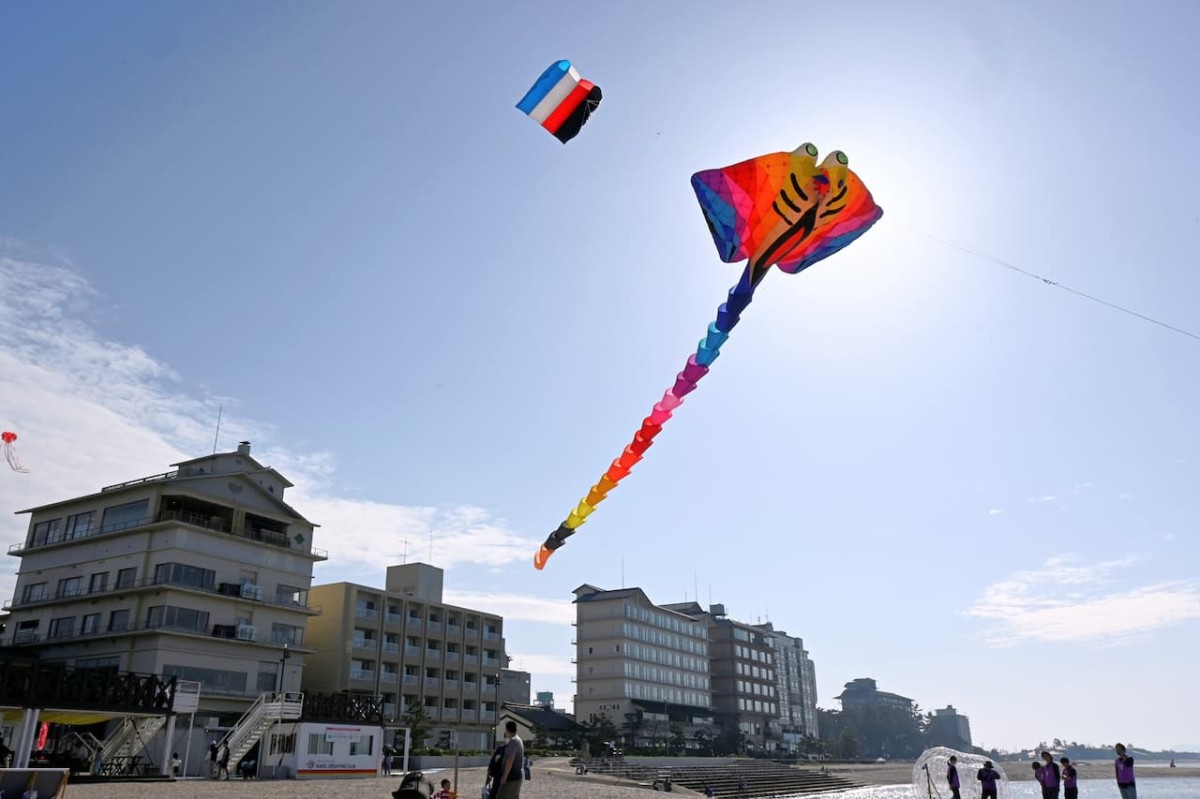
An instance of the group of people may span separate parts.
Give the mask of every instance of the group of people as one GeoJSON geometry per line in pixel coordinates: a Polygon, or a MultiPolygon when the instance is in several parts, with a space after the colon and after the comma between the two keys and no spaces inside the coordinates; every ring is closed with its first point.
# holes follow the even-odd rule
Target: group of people
{"type": "MultiPolygon", "coordinates": [[[[1061,757],[1057,764],[1049,752],[1042,751],[1040,760],[1031,764],[1037,781],[1041,787],[1043,799],[1058,799],[1061,786],[1064,799],[1076,799],[1079,795],[1077,770],[1067,757],[1061,757]]],[[[1114,767],[1116,780],[1121,799],[1136,799],[1136,787],[1134,775],[1134,758],[1126,754],[1126,747],[1119,742],[1115,747],[1114,767]]],[[[976,774],[976,778],[981,784],[981,799],[996,799],[998,782],[1001,776],[990,761],[986,761],[976,774]]],[[[952,799],[960,799],[961,780],[958,773],[956,756],[950,756],[948,763],[946,779],[950,789],[952,799]]]]}

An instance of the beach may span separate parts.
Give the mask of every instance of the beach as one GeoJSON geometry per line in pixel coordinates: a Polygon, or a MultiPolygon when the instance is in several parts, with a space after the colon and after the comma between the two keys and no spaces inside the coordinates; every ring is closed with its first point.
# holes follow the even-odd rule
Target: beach
{"type": "MultiPolygon", "coordinates": [[[[256,799],[387,799],[400,782],[400,774],[388,777],[308,780],[244,780],[215,781],[192,779],[171,782],[85,784],[69,785],[67,799],[221,799],[225,797],[252,797],[256,799]]],[[[567,763],[535,768],[533,779],[523,786],[521,799],[560,799],[583,795],[589,799],[647,799],[647,788],[602,775],[577,776],[567,763]]],[[[913,762],[890,763],[834,765],[827,768],[831,773],[868,786],[901,786],[911,784],[913,762]]],[[[1183,768],[1143,768],[1138,771],[1138,781],[1156,782],[1162,779],[1200,779],[1200,767],[1183,768]]],[[[459,770],[459,796],[463,799],[477,799],[484,780],[484,769],[479,767],[459,770]]],[[[1111,779],[1111,765],[1107,763],[1081,763],[1081,779],[1106,780],[1111,779]]],[[[1032,771],[1025,762],[1007,762],[999,764],[1013,781],[1032,781],[1032,771]]],[[[444,776],[453,779],[453,770],[429,772],[438,783],[444,776]]],[[[684,796],[699,795],[677,785],[674,792],[684,796]]]]}

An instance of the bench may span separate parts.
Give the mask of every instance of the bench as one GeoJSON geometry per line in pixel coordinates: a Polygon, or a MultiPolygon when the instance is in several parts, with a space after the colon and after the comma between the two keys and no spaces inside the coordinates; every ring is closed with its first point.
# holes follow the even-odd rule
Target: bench
{"type": "Polygon", "coordinates": [[[23,799],[27,792],[36,791],[36,799],[64,799],[66,792],[66,788],[69,776],[69,769],[61,768],[23,769],[8,768],[0,770],[0,799],[23,799]]]}

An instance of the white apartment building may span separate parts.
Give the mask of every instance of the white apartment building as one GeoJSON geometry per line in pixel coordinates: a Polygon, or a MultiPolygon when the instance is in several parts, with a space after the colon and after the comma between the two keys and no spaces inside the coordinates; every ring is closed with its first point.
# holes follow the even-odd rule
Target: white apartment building
{"type": "Polygon", "coordinates": [[[640,588],[605,590],[586,584],[576,589],[576,678],[575,717],[580,721],[594,721],[604,714],[618,727],[637,731],[633,744],[643,745],[643,735],[660,736],[669,724],[682,724],[689,742],[695,729],[711,728],[713,709],[709,670],[709,645],[706,624],[687,615],[655,605],[640,588]]]}
{"type": "Polygon", "coordinates": [[[345,692],[383,698],[385,726],[395,728],[409,706],[419,703],[432,723],[430,741],[444,740],[455,731],[462,749],[490,749],[493,743],[492,729],[498,717],[498,683],[505,660],[502,616],[494,613],[446,604],[443,600],[443,569],[422,563],[388,566],[383,589],[345,582],[313,586],[311,600],[322,608],[321,615],[309,621],[308,640],[318,650],[308,658],[309,667],[304,674],[304,690],[331,693],[345,692]]]}
{"type": "Polygon", "coordinates": [[[299,690],[301,670],[312,651],[305,638],[305,626],[316,612],[308,604],[313,565],[328,556],[312,546],[315,526],[284,501],[284,492],[293,485],[281,474],[252,458],[248,441],[235,450],[177,463],[172,471],[102,488],[96,493],[25,510],[31,517],[25,540],[8,548],[21,561],[14,597],[4,605],[11,613],[2,645],[33,649],[41,660],[83,668],[104,668],[159,674],[202,683],[199,714],[228,724],[265,690],[299,690]]]}

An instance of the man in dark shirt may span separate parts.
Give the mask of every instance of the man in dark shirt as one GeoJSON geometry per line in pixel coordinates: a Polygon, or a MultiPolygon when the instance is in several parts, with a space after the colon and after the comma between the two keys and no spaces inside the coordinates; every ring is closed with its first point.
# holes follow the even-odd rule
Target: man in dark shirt
{"type": "Polygon", "coordinates": [[[997,799],[998,783],[1001,775],[995,770],[991,761],[985,761],[983,767],[979,769],[976,776],[981,783],[981,799],[997,799]]]}
{"type": "Polygon", "coordinates": [[[1137,795],[1134,774],[1134,757],[1126,755],[1126,747],[1118,742],[1115,746],[1116,757],[1114,763],[1115,775],[1121,799],[1137,799],[1137,795]]]}
{"type": "Polygon", "coordinates": [[[961,799],[960,794],[960,781],[957,769],[957,757],[953,755],[949,757],[947,772],[947,781],[951,794],[952,799],[961,799]]]}

